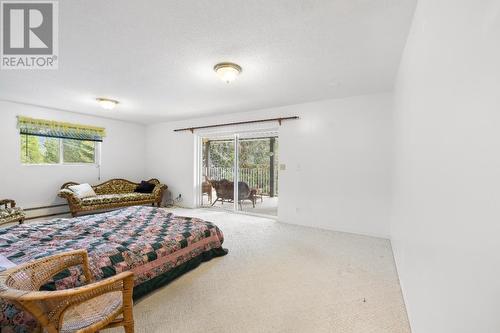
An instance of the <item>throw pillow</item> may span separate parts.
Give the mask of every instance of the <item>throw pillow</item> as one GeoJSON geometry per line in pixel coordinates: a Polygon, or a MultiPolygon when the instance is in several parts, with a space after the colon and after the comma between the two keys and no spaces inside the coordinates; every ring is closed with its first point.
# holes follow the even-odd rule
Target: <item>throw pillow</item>
{"type": "Polygon", "coordinates": [[[153,189],[155,188],[155,184],[150,183],[146,181],[141,181],[140,186],[139,184],[135,190],[135,192],[140,193],[152,193],[153,189]]]}
{"type": "Polygon", "coordinates": [[[89,197],[93,197],[97,195],[96,194],[93,189],[88,183],[83,183],[85,184],[75,185],[69,186],[68,188],[75,193],[76,196],[81,199],[89,197]]]}

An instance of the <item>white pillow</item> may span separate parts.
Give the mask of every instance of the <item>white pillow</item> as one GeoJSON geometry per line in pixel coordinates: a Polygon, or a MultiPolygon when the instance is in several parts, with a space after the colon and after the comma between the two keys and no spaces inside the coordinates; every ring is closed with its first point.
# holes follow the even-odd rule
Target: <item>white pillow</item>
{"type": "Polygon", "coordinates": [[[93,197],[97,195],[96,194],[93,189],[88,183],[83,183],[85,184],[75,185],[69,186],[68,188],[75,193],[75,195],[81,199],[89,197],[93,197]]]}

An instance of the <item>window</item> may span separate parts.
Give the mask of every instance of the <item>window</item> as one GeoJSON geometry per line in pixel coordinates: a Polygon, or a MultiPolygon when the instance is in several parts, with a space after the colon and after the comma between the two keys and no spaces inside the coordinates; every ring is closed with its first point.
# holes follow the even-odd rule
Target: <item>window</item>
{"type": "Polygon", "coordinates": [[[21,162],[24,164],[92,164],[97,163],[97,146],[96,142],[92,141],[47,137],[21,134],[21,162]]]}
{"type": "Polygon", "coordinates": [[[99,162],[99,154],[100,144],[105,136],[105,128],[99,127],[68,123],[49,120],[29,118],[22,116],[18,116],[18,127],[20,135],[20,140],[21,162],[24,164],[45,164],[49,165],[60,164],[94,164],[99,162]]]}

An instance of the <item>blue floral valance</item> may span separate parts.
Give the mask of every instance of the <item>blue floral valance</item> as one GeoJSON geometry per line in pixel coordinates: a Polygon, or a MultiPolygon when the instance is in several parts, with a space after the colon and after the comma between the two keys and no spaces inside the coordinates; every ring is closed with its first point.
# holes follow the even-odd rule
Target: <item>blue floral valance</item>
{"type": "Polygon", "coordinates": [[[79,140],[103,142],[102,141],[106,134],[104,128],[84,125],[53,121],[40,119],[36,119],[22,116],[18,116],[18,128],[21,134],[30,135],[49,137],[63,138],[79,140]]]}

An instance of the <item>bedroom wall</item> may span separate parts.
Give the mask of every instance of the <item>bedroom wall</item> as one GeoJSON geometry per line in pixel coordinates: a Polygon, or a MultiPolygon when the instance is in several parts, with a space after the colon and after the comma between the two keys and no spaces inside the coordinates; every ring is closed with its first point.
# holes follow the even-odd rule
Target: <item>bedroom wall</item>
{"type": "Polygon", "coordinates": [[[181,204],[187,207],[195,207],[195,178],[194,174],[195,142],[194,135],[189,132],[174,133],[172,129],[200,125],[283,116],[299,115],[301,120],[285,122],[279,129],[280,164],[286,164],[286,171],[280,171],[279,220],[283,222],[322,228],[385,237],[389,237],[389,215],[391,166],[392,104],[392,94],[378,94],[315,102],[209,118],[156,124],[148,127],[147,149],[148,153],[147,172],[162,177],[174,197],[181,193],[184,199],[181,204]]]}
{"type": "Polygon", "coordinates": [[[461,0],[420,0],[404,54],[396,86],[395,117],[396,140],[395,156],[394,217],[391,234],[399,274],[413,333],[441,333],[500,332],[500,297],[500,241],[500,42],[500,2],[496,0],[469,1],[461,0]]]}
{"type": "MultiPolygon", "coordinates": [[[[19,206],[26,207],[37,207],[62,203],[66,202],[57,197],[57,191],[63,183],[71,180],[79,182],[98,183],[98,170],[96,166],[70,166],[66,165],[38,166],[22,165],[20,161],[20,142],[16,116],[21,115],[38,118],[78,123],[106,127],[107,136],[102,144],[101,177],[102,181],[112,178],[123,178],[137,181],[146,177],[145,168],[145,126],[136,124],[39,107],[0,101],[0,137],[2,156],[0,166],[0,198],[11,198],[16,200],[19,206]]],[[[60,211],[68,211],[67,206],[56,209],[44,210],[35,212],[36,215],[48,214],[60,211]]]]}

